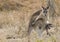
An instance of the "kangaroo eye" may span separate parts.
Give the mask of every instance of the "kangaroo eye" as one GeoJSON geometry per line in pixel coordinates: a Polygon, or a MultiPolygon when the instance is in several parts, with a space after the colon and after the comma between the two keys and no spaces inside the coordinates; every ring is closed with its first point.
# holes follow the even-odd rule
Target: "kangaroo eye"
{"type": "Polygon", "coordinates": [[[49,11],[43,11],[43,13],[47,13],[49,11]]]}

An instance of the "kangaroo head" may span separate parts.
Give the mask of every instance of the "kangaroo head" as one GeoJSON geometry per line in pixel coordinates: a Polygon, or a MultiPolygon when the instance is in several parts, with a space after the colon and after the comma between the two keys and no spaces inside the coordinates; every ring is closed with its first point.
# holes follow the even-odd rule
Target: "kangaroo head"
{"type": "Polygon", "coordinates": [[[44,16],[45,15],[46,17],[49,7],[50,6],[45,7],[42,6],[44,16]]]}

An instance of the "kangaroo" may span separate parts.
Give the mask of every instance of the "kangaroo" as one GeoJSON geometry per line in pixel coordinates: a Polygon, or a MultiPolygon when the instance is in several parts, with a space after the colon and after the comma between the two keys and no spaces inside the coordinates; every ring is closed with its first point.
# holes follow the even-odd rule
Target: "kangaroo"
{"type": "MultiPolygon", "coordinates": [[[[42,10],[39,10],[32,15],[29,23],[29,26],[28,26],[28,37],[33,29],[35,29],[38,28],[37,32],[38,31],[39,37],[45,29],[47,33],[47,35],[51,35],[49,34],[48,29],[50,29],[50,27],[52,27],[52,24],[49,23],[49,21],[47,22],[47,12],[48,12],[49,6],[45,8],[45,7],[42,6],[42,10]],[[42,15],[41,13],[43,13],[42,15]]],[[[29,40],[27,41],[30,42],[29,40]]],[[[28,39],[30,39],[28,38],[28,39]]]]}

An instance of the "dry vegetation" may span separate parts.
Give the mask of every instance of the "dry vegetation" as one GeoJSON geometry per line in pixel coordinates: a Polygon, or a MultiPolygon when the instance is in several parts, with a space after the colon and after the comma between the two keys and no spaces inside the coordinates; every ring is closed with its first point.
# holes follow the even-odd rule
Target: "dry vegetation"
{"type": "MultiPolygon", "coordinates": [[[[44,6],[46,6],[46,1],[44,0],[0,0],[0,42],[27,42],[28,39],[27,38],[26,33],[27,35],[27,31],[28,27],[27,29],[28,25],[28,24],[32,14],[38,10],[41,9],[42,4],[44,6]]],[[[50,31],[52,35],[53,36],[48,37],[50,36],[47,36],[45,32],[42,34],[42,38],[39,38],[37,35],[39,34],[35,33],[37,32],[33,30],[31,34],[31,42],[60,42],[60,0],[55,0],[55,7],[56,5],[55,9],[56,13],[54,13],[58,16],[54,17],[54,20],[52,22],[55,26],[55,28],[51,30],[50,31]]]]}

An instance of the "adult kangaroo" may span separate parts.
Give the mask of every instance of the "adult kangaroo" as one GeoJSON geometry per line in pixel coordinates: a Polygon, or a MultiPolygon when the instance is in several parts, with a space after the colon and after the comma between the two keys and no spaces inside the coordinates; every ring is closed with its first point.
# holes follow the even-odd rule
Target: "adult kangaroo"
{"type": "MultiPolygon", "coordinates": [[[[33,29],[36,30],[36,28],[39,35],[40,37],[42,33],[45,29],[48,35],[50,35],[48,31],[48,28],[49,30],[52,25],[53,24],[50,24],[47,18],[47,14],[49,7],[49,6],[45,8],[45,7],[42,6],[42,10],[38,10],[37,12],[33,13],[33,15],[31,17],[28,28],[28,39],[30,39],[29,34],[30,36],[30,34],[33,29]]],[[[30,40],[27,41],[30,42],[30,40]]]]}

